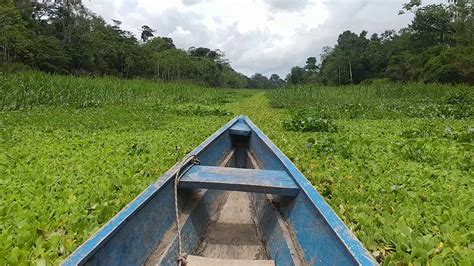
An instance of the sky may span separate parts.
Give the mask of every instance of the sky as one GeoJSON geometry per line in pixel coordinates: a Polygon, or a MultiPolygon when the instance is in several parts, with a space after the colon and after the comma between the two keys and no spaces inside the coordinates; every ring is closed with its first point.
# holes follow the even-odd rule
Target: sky
{"type": "Polygon", "coordinates": [[[336,42],[338,35],[346,29],[358,33],[366,29],[370,34],[383,32],[388,29],[399,29],[408,25],[412,18],[411,14],[397,15],[402,6],[407,0],[84,0],[83,2],[87,7],[110,23],[115,19],[122,21],[121,27],[140,36],[141,25],[148,25],[156,31],[155,36],[171,37],[178,48],[187,49],[192,46],[222,50],[234,69],[248,76],[258,72],[268,76],[275,72],[284,78],[293,65],[304,66],[307,57],[314,56],[318,58],[324,46],[333,46],[336,42]]]}

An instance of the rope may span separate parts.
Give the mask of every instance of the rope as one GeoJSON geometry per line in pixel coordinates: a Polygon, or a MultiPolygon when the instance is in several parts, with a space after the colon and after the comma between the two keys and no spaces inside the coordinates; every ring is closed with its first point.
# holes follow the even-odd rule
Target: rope
{"type": "Polygon", "coordinates": [[[177,228],[178,238],[178,249],[179,253],[178,260],[178,265],[185,265],[186,263],[186,254],[182,252],[182,248],[181,233],[179,218],[178,195],[178,190],[179,182],[181,177],[180,173],[184,173],[185,172],[194,165],[196,165],[200,163],[197,157],[197,155],[190,155],[182,161],[175,175],[174,191],[175,211],[176,224],[177,228]],[[182,171],[184,167],[185,167],[190,163],[191,163],[190,167],[184,171],[182,171]]]}

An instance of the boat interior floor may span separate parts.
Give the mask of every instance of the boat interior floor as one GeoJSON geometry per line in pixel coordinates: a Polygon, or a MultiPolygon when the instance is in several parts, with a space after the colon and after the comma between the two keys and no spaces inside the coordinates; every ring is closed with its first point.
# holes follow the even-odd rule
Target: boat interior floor
{"type": "Polygon", "coordinates": [[[187,259],[187,261],[186,266],[220,266],[224,265],[229,266],[239,266],[243,265],[248,266],[274,266],[275,262],[272,260],[242,260],[222,259],[208,258],[197,256],[189,255],[187,259]]]}
{"type": "Polygon", "coordinates": [[[248,193],[244,192],[233,192],[228,192],[227,199],[217,215],[211,220],[205,233],[199,245],[194,254],[200,256],[219,259],[237,259],[264,260],[268,259],[268,255],[265,246],[264,240],[259,228],[253,218],[251,207],[251,203],[248,193]]]}

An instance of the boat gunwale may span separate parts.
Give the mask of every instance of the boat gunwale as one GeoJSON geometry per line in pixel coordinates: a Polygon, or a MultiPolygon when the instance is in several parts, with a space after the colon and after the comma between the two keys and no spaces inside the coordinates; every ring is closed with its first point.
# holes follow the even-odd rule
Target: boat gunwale
{"type": "Polygon", "coordinates": [[[198,155],[207,149],[212,142],[223,134],[228,129],[238,122],[242,116],[238,116],[232,119],[185,156],[178,162],[161,176],[157,181],[150,185],[142,192],[123,208],[73,252],[66,259],[61,265],[77,265],[83,263],[88,259],[106,243],[108,239],[114,235],[129,220],[140,210],[169,182],[170,182],[180,166],[180,165],[188,156],[198,155]]]}

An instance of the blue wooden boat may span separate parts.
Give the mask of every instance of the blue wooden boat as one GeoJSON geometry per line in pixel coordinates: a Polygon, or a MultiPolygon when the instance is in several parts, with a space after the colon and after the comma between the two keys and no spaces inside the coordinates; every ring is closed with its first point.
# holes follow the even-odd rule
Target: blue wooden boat
{"type": "Polygon", "coordinates": [[[129,204],[65,260],[64,265],[176,265],[180,263],[190,265],[371,265],[377,264],[367,251],[291,161],[246,116],[239,116],[229,122],[190,153],[184,160],[173,167],[129,204]]]}

